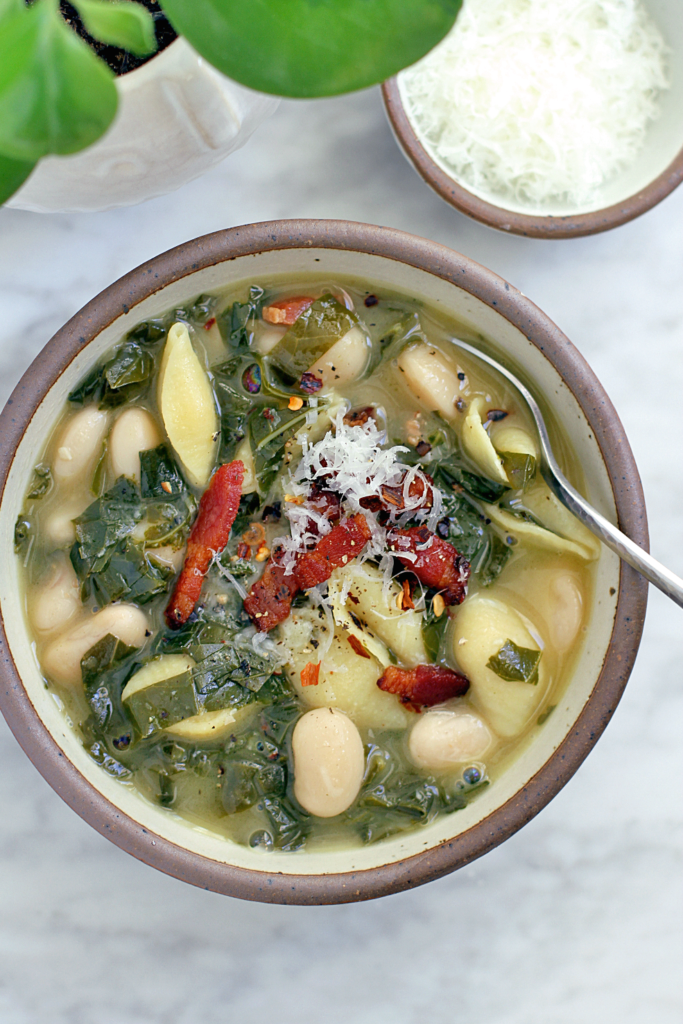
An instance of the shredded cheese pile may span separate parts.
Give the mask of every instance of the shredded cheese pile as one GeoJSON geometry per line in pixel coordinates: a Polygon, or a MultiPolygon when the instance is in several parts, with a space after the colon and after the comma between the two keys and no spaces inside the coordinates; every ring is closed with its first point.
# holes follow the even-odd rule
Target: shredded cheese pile
{"type": "Polygon", "coordinates": [[[285,514],[290,526],[290,536],[279,537],[272,543],[280,548],[280,561],[288,574],[292,573],[299,554],[331,530],[330,522],[306,502],[313,483],[332,477],[334,490],[339,493],[350,511],[364,514],[371,532],[371,537],[359,560],[379,557],[382,570],[390,577],[393,560],[386,550],[386,530],[377,523],[376,515],[360,506],[361,499],[380,495],[382,486],[394,487],[402,484],[404,508],[389,513],[390,522],[403,525],[412,519],[423,522],[433,531],[442,515],[443,499],[438,488],[432,487],[433,504],[429,510],[420,508],[423,498],[409,494],[411,482],[421,479],[425,488],[431,486],[419,466],[410,467],[400,461],[399,455],[410,450],[403,446],[383,447],[387,441],[386,431],[380,429],[372,416],[365,424],[351,426],[344,423],[345,409],[340,409],[333,422],[333,428],[319,441],[311,446],[301,434],[302,456],[295,470],[291,473],[289,487],[292,497],[304,499],[301,505],[292,500],[286,503],[285,514]],[[310,523],[315,523],[317,534],[310,530],[310,523]]]}
{"type": "Polygon", "coordinates": [[[553,200],[576,204],[589,201],[594,190],[634,161],[644,146],[647,126],[659,115],[658,94],[668,87],[666,60],[667,46],[639,0],[466,0],[452,31],[436,49],[400,76],[402,95],[410,116],[425,144],[464,185],[524,204],[540,205],[553,200]]]}

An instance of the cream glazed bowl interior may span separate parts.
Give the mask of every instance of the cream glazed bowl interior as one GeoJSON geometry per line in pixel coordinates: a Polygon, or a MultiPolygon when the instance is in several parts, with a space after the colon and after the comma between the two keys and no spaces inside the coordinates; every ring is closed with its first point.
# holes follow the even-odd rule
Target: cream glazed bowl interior
{"type": "Polygon", "coordinates": [[[461,867],[506,839],[542,809],[571,777],[607,725],[626,684],[640,641],[646,605],[646,582],[605,548],[597,563],[591,613],[571,680],[552,715],[502,775],[463,810],[437,818],[429,825],[362,848],[266,853],[234,843],[151,803],[131,787],[110,778],[92,761],[42,678],[24,616],[19,564],[13,552],[13,531],[38,455],[61,412],[68,392],[131,327],[199,294],[282,274],[352,276],[372,287],[395,290],[469,326],[481,336],[483,345],[523,376],[580,459],[587,498],[639,544],[647,545],[647,523],[640,481],[624,431],[610,401],[585,361],[559,329],[520,292],[466,257],[435,243],[389,229],[343,221],[275,221],[225,230],[191,241],[149,261],[103,291],[56,334],[20,381],[0,418],[0,580],[1,706],[6,719],[28,756],[61,797],[98,831],[141,860],[180,879],[224,894],[269,902],[312,904],[355,901],[377,897],[421,884],[461,867]]]}

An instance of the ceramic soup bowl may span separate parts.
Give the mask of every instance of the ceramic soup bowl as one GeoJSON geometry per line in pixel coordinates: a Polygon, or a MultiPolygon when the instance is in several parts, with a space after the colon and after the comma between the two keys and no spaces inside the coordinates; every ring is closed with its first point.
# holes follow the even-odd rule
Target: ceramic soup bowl
{"type": "Polygon", "coordinates": [[[369,899],[415,886],[459,868],[505,840],[541,810],[571,777],[606,727],[625,686],[640,642],[646,602],[646,582],[605,548],[596,564],[592,611],[571,680],[554,711],[506,771],[462,811],[436,818],[430,825],[360,848],[267,853],[235,844],[145,799],[132,787],[117,782],[92,761],[43,680],[23,613],[20,568],[13,552],[13,531],[36,460],[74,385],[132,326],[202,293],[282,274],[352,276],[374,287],[396,290],[476,329],[494,354],[522,373],[579,457],[587,498],[637,542],[647,545],[646,513],[638,473],[620,421],[595,375],[565,336],[533,303],[490,271],[441,245],[390,229],[335,221],[281,221],[234,228],[193,240],[149,261],[103,291],[55,335],[18,384],[0,420],[0,598],[2,650],[0,704],[13,732],[31,760],[60,796],[99,832],[141,860],[176,877],[225,894],[269,902],[316,904],[369,899]]]}

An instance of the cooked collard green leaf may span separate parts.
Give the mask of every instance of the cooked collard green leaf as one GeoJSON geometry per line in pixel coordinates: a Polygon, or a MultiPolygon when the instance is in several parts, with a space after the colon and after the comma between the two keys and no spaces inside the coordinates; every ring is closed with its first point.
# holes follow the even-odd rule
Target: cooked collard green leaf
{"type": "Polygon", "coordinates": [[[520,647],[508,638],[498,652],[488,660],[487,666],[501,678],[506,681],[517,681],[526,682],[536,685],[538,681],[538,668],[542,655],[542,651],[520,647]]]}

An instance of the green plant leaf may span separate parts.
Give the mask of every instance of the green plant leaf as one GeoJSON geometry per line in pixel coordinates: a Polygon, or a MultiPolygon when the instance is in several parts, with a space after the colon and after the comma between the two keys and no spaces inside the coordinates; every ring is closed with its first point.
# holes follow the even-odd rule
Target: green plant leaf
{"type": "Polygon", "coordinates": [[[35,166],[35,162],[13,159],[0,155],[0,205],[6,202],[19,188],[28,177],[35,166]]]}
{"type": "Polygon", "coordinates": [[[194,48],[223,73],[256,90],[291,97],[311,97],[341,94],[380,82],[421,58],[443,38],[452,26],[462,0],[249,0],[163,0],[163,8],[176,31],[185,36],[194,48]]]}
{"type": "Polygon", "coordinates": [[[61,17],[55,0],[37,0],[34,4],[3,17],[0,35],[0,154],[17,161],[34,162],[49,153],[66,154],[78,151],[92,144],[106,131],[115,116],[118,100],[112,72],[66,24],[61,17]]]}
{"type": "Polygon", "coordinates": [[[154,52],[157,46],[154,28],[154,21],[149,11],[140,4],[126,0],[72,0],[74,6],[78,12],[85,28],[92,37],[101,42],[121,48],[137,56],[145,56],[154,52]]]}

